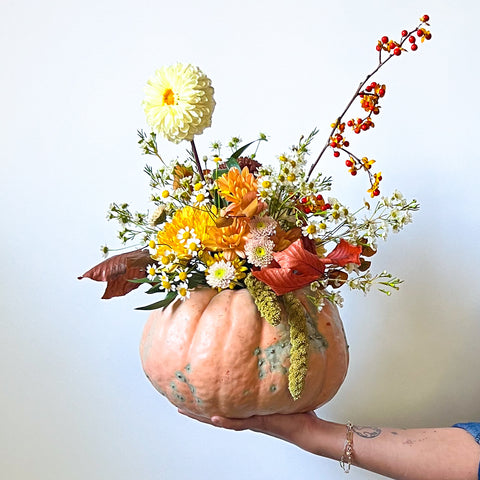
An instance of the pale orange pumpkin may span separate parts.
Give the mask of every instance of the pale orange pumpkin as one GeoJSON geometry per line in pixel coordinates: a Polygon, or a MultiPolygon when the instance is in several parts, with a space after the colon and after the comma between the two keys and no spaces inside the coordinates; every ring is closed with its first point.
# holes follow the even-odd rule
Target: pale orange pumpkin
{"type": "Polygon", "coordinates": [[[153,312],[145,326],[141,342],[140,351],[144,371],[156,389],[172,403],[186,412],[206,417],[217,415],[239,418],[275,413],[305,412],[321,406],[334,396],[344,380],[348,365],[348,349],[342,323],[336,307],[327,301],[320,313],[302,291],[294,292],[307,313],[310,343],[307,372],[304,391],[298,400],[293,400],[288,389],[288,374],[290,345],[288,324],[285,318],[275,328],[261,317],[247,289],[218,291],[202,287],[191,293],[191,298],[183,302],[178,301],[161,310],[153,312]]]}

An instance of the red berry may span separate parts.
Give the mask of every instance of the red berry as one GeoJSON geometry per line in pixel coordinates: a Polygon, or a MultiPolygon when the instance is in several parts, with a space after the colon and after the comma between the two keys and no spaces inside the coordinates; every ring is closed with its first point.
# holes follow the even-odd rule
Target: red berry
{"type": "Polygon", "coordinates": [[[350,171],[351,175],[353,176],[357,175],[357,170],[354,170],[354,169],[350,171]]]}
{"type": "Polygon", "coordinates": [[[343,147],[348,147],[349,145],[349,141],[344,141],[343,145],[345,146],[343,147]]]}
{"type": "Polygon", "coordinates": [[[323,201],[323,197],[320,193],[319,195],[317,195],[316,199],[319,201],[323,201]]]}
{"type": "Polygon", "coordinates": [[[380,191],[381,190],[377,189],[373,191],[373,195],[375,196],[379,196],[380,195],[380,191]]]}
{"type": "Polygon", "coordinates": [[[365,90],[365,91],[370,92],[372,91],[372,86],[370,85],[366,87],[365,90]]]}
{"type": "Polygon", "coordinates": [[[309,207],[305,207],[304,210],[305,214],[306,212],[307,214],[312,212],[311,208],[309,207]]]}
{"type": "Polygon", "coordinates": [[[398,46],[397,48],[395,48],[393,52],[394,54],[394,55],[398,56],[401,55],[401,50],[398,46]]]}
{"type": "Polygon", "coordinates": [[[432,35],[429,31],[425,36],[426,40],[430,40],[432,37],[432,35]]]}
{"type": "Polygon", "coordinates": [[[402,30],[401,34],[403,38],[404,37],[408,35],[408,34],[407,30],[402,30]]]}
{"type": "Polygon", "coordinates": [[[385,89],[381,88],[380,88],[378,92],[378,94],[381,98],[382,97],[385,95],[385,89]]]}
{"type": "Polygon", "coordinates": [[[361,125],[361,129],[364,131],[368,130],[369,127],[368,124],[365,123],[361,125]]]}
{"type": "Polygon", "coordinates": [[[340,156],[340,152],[336,151],[334,151],[334,157],[338,158],[340,156]]]}
{"type": "Polygon", "coordinates": [[[304,198],[300,198],[302,199],[300,200],[302,204],[308,203],[306,202],[308,201],[306,197],[302,197],[304,198]]]}
{"type": "Polygon", "coordinates": [[[333,141],[330,143],[330,145],[333,149],[334,148],[337,146],[337,142],[333,141]]]}
{"type": "Polygon", "coordinates": [[[412,51],[416,51],[418,47],[417,44],[413,44],[412,43],[411,48],[412,51]]]}
{"type": "Polygon", "coordinates": [[[353,120],[349,120],[347,123],[348,126],[351,127],[355,124],[354,123],[353,120]]]}
{"type": "Polygon", "coordinates": [[[387,36],[381,36],[383,37],[381,39],[382,43],[386,44],[389,40],[387,36]]]}
{"type": "Polygon", "coordinates": [[[349,168],[353,166],[353,162],[350,160],[346,160],[345,163],[346,166],[349,167],[349,168]]]}
{"type": "Polygon", "coordinates": [[[421,35],[422,37],[424,33],[422,29],[418,29],[417,32],[417,36],[421,37],[421,35]]]}
{"type": "Polygon", "coordinates": [[[376,49],[379,53],[382,49],[382,48],[378,43],[376,46],[376,49]]]}
{"type": "Polygon", "coordinates": [[[408,39],[410,43],[414,43],[416,42],[416,38],[414,36],[410,36],[409,39],[408,39]]]}
{"type": "Polygon", "coordinates": [[[375,88],[377,85],[377,83],[375,82],[373,82],[369,85],[373,88],[375,88]]]}
{"type": "Polygon", "coordinates": [[[422,18],[422,20],[421,18],[422,22],[428,22],[429,20],[429,15],[425,14],[422,18]]]}
{"type": "Polygon", "coordinates": [[[360,132],[360,127],[356,127],[354,130],[354,133],[359,134],[360,132]]]}

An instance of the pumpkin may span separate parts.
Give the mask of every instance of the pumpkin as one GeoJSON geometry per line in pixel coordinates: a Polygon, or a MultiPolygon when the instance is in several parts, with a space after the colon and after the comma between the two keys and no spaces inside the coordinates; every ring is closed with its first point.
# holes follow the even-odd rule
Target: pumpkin
{"type": "Polygon", "coordinates": [[[261,317],[252,297],[247,289],[218,291],[212,289],[202,288],[192,291],[189,300],[175,302],[163,309],[154,311],[146,323],[140,344],[140,353],[144,371],[154,387],[172,403],[186,412],[205,417],[216,415],[239,418],[276,413],[306,412],[321,406],[334,396],[344,380],[348,365],[348,349],[342,323],[336,307],[327,300],[321,312],[307,297],[307,289],[294,292],[304,308],[307,320],[309,342],[308,365],[303,394],[295,401],[288,390],[288,376],[290,345],[288,323],[284,315],[279,325],[273,327],[261,317]]]}

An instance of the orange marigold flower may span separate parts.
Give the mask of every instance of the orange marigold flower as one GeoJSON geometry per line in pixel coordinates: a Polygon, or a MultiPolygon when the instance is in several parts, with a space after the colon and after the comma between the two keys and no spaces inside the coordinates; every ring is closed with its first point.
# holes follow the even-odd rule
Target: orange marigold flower
{"type": "Polygon", "coordinates": [[[236,168],[232,168],[217,180],[217,186],[219,195],[231,204],[225,209],[225,213],[232,216],[244,216],[251,217],[257,214],[266,208],[266,205],[257,199],[257,182],[253,174],[250,173],[246,166],[241,171],[236,168]]]}
{"type": "Polygon", "coordinates": [[[223,257],[227,260],[233,260],[236,256],[243,257],[245,256],[244,249],[246,241],[246,237],[249,232],[249,224],[247,218],[234,218],[232,223],[226,227],[220,228],[215,226],[209,227],[208,234],[202,242],[206,249],[213,251],[223,251],[223,257]]]}

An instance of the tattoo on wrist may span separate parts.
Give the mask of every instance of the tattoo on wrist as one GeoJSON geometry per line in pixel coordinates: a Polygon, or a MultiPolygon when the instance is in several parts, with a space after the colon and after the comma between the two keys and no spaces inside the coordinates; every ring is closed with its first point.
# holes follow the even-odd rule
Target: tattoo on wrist
{"type": "Polygon", "coordinates": [[[369,426],[353,426],[353,429],[354,433],[363,438],[367,438],[370,439],[378,437],[382,432],[381,428],[369,426]]]}

